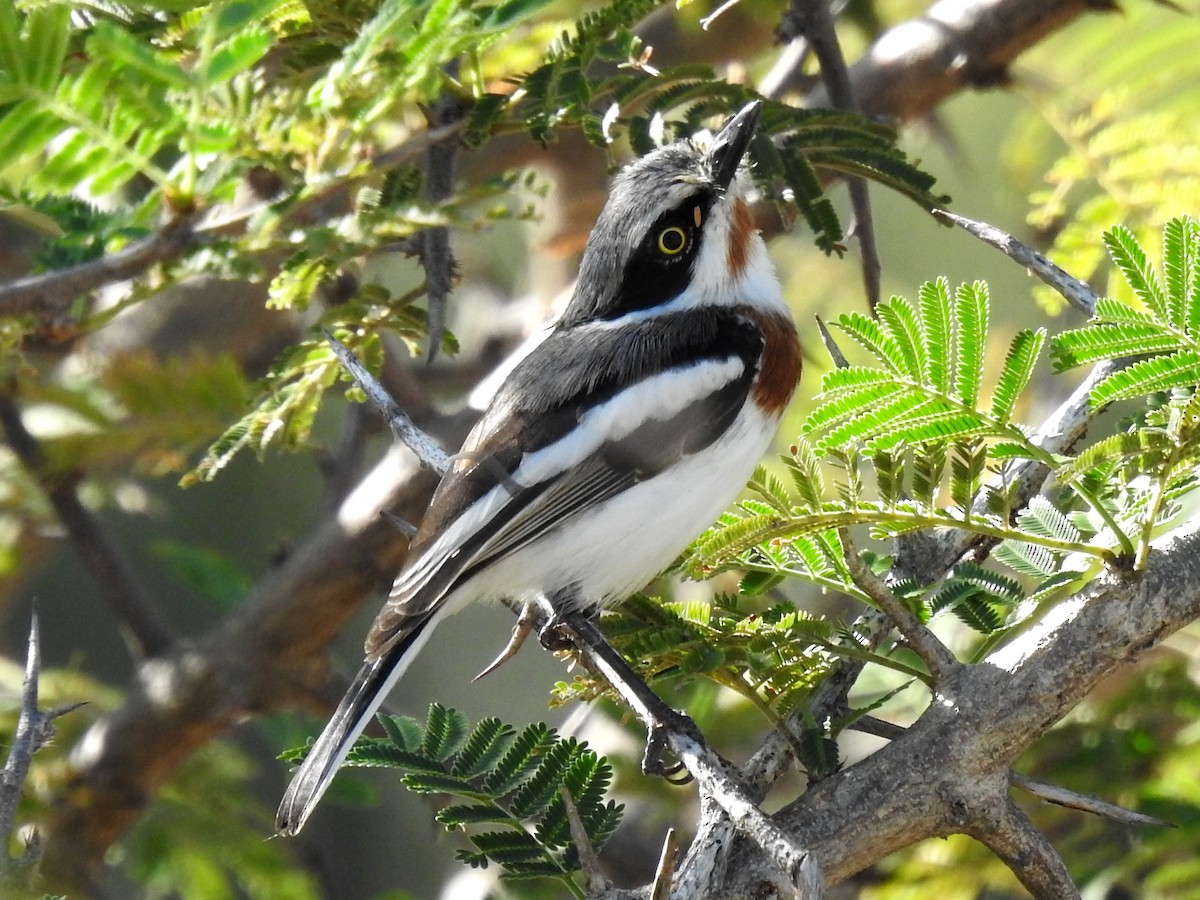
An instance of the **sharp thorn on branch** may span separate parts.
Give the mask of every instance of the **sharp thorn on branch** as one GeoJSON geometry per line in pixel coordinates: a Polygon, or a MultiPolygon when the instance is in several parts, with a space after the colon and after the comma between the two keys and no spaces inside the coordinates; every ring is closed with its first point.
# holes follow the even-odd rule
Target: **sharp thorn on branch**
{"type": "Polygon", "coordinates": [[[381,510],[380,515],[410,540],[416,535],[418,528],[407,520],[387,510],[381,510]]]}
{"type": "Polygon", "coordinates": [[[1092,796],[1075,792],[1028,777],[1015,772],[1010,772],[1010,781],[1012,785],[1049,803],[1111,819],[1123,824],[1161,828],[1177,828],[1175,824],[1158,818],[1124,808],[1092,796]]]}
{"type": "Polygon", "coordinates": [[[822,341],[834,364],[838,368],[845,368],[849,366],[849,362],[840,349],[822,318],[818,315],[814,315],[822,341]]]}
{"type": "Polygon", "coordinates": [[[668,900],[674,879],[676,858],[678,851],[678,841],[677,834],[674,828],[668,828],[660,855],[651,889],[649,900],[668,900]]]}

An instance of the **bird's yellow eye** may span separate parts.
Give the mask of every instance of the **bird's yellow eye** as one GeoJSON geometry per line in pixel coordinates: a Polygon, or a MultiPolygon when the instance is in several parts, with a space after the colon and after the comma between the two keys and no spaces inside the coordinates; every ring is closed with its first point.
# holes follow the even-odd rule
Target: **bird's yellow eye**
{"type": "Polygon", "coordinates": [[[659,251],[668,256],[674,256],[683,251],[687,244],[687,234],[683,229],[677,226],[672,226],[662,230],[658,236],[657,245],[659,251]]]}

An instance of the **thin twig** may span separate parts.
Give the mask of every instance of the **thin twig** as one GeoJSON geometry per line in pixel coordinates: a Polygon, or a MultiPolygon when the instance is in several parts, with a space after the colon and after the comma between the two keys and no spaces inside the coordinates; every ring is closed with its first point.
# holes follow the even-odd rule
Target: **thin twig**
{"type": "Polygon", "coordinates": [[[9,860],[8,851],[16,818],[16,810],[34,753],[41,746],[43,734],[42,716],[38,708],[38,682],[40,671],[40,644],[37,614],[35,609],[32,614],[27,646],[27,657],[19,717],[10,752],[0,778],[0,876],[11,867],[26,862],[22,860],[9,860]]]}
{"type": "Polygon", "coordinates": [[[961,665],[953,654],[928,627],[924,625],[865,563],[855,549],[848,529],[838,529],[844,548],[844,556],[852,580],[893,622],[913,651],[924,661],[936,683],[943,681],[950,672],[961,665]]]}
{"type": "MultiPolygon", "coordinates": [[[[420,259],[425,272],[425,291],[427,298],[429,344],[426,357],[427,364],[437,357],[445,329],[447,303],[455,272],[455,261],[450,247],[449,229],[443,225],[426,229],[420,236],[420,259]]],[[[447,141],[431,145],[426,152],[424,189],[425,199],[434,205],[440,203],[453,195],[457,144],[447,141]]],[[[429,109],[430,127],[453,125],[464,117],[464,109],[460,101],[446,90],[429,109]]],[[[457,78],[459,66],[456,59],[446,65],[446,77],[457,78]]]]}
{"type": "Polygon", "coordinates": [[[1066,272],[1042,254],[995,226],[968,218],[945,210],[935,209],[932,213],[937,217],[958,226],[972,235],[1003,252],[1060,294],[1072,307],[1089,316],[1094,315],[1098,297],[1085,283],[1066,272]]]}
{"type": "Polygon", "coordinates": [[[694,777],[703,794],[721,806],[737,829],[761,848],[792,890],[805,899],[821,897],[823,882],[818,861],[809,853],[796,845],[756,804],[734,774],[736,770],[708,747],[690,719],[670,708],[650,690],[609,643],[594,623],[582,614],[576,613],[563,617],[578,639],[577,646],[590,667],[601,674],[647,728],[649,733],[647,749],[658,742],[664,743],[694,777]]]}
{"type": "Polygon", "coordinates": [[[585,827],[577,807],[566,785],[560,785],[559,795],[563,802],[570,834],[577,851],[581,869],[583,873],[588,896],[596,896],[607,892],[610,886],[603,873],[599,858],[585,827]]]}
{"type": "Polygon", "coordinates": [[[101,594],[117,618],[120,628],[134,658],[140,660],[164,655],[175,641],[162,613],[151,594],[112,538],[111,533],[82,502],[77,491],[79,476],[49,472],[39,442],[25,427],[21,413],[9,391],[0,391],[0,425],[11,449],[40,484],[101,594]]]}
{"type": "Polygon", "coordinates": [[[343,366],[383,416],[394,436],[417,456],[423,466],[439,474],[444,473],[449,466],[450,457],[429,434],[420,429],[349,349],[326,330],[325,335],[327,341],[343,366]]]}
{"type": "MultiPolygon", "coordinates": [[[[790,39],[805,38],[819,62],[821,75],[833,107],[851,113],[859,112],[845,59],[837,35],[828,0],[794,0],[780,25],[780,33],[790,39]]],[[[874,311],[880,299],[880,279],[881,267],[874,230],[873,217],[866,180],[855,176],[846,178],[855,219],[854,231],[859,242],[865,291],[870,308],[874,311]]]]}
{"type": "Polygon", "coordinates": [[[27,647],[27,656],[19,718],[5,767],[0,772],[0,887],[26,881],[33,873],[40,860],[43,845],[36,830],[27,841],[24,854],[15,859],[9,857],[8,852],[16,822],[17,807],[35,753],[54,736],[53,720],[78,708],[84,703],[75,703],[42,712],[39,708],[39,680],[41,672],[40,637],[36,607],[32,612],[27,647]]]}

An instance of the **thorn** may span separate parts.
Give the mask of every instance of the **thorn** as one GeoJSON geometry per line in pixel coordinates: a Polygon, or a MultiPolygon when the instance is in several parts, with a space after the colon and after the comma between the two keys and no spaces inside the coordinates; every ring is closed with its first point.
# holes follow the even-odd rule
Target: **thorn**
{"type": "Polygon", "coordinates": [[[818,315],[815,317],[822,340],[834,363],[837,368],[845,368],[849,366],[848,361],[834,340],[830,332],[821,317],[818,315]]]}
{"type": "Polygon", "coordinates": [[[411,523],[399,516],[387,510],[381,510],[380,515],[404,535],[411,540],[416,535],[418,528],[411,523]]]}
{"type": "Polygon", "coordinates": [[[539,611],[535,603],[526,602],[522,607],[518,620],[513,627],[509,641],[497,657],[472,679],[472,683],[476,683],[496,670],[502,665],[517,654],[527,638],[537,625],[539,611]]]}
{"type": "Polygon", "coordinates": [[[653,883],[649,900],[668,900],[675,872],[675,863],[678,850],[678,841],[676,832],[674,828],[668,828],[664,841],[653,883]]]}

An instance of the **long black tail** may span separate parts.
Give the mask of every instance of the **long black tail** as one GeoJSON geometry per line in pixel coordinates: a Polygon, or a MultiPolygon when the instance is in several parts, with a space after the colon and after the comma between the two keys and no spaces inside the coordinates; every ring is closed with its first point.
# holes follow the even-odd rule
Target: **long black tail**
{"type": "Polygon", "coordinates": [[[325,728],[294,775],[284,795],[277,813],[276,829],[279,834],[290,836],[299,832],[328,787],[351,748],[387,695],[411,662],[431,632],[435,616],[419,623],[413,630],[378,659],[366,661],[325,728]]]}

